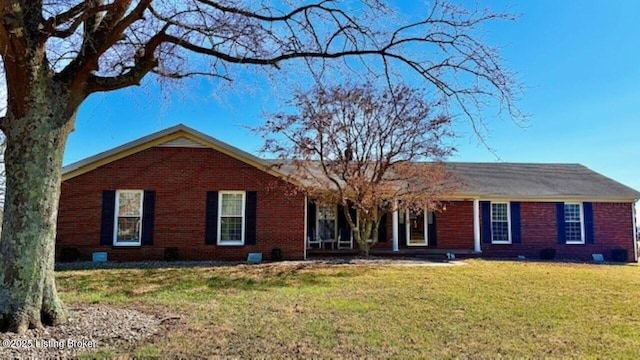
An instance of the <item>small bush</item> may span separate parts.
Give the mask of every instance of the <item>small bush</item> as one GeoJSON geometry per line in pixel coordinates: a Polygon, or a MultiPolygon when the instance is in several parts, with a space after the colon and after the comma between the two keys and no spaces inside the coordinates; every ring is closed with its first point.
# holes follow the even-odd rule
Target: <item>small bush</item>
{"type": "Polygon", "coordinates": [[[617,262],[627,262],[628,258],[628,253],[627,249],[619,248],[617,249],[613,249],[612,252],[612,261],[617,262]]]}
{"type": "Polygon", "coordinates": [[[63,247],[60,251],[60,261],[63,262],[73,262],[78,261],[80,256],[79,251],[77,248],[73,247],[63,247]]]}
{"type": "Polygon", "coordinates": [[[541,250],[539,255],[541,260],[551,260],[555,259],[556,255],[556,249],[552,248],[546,248],[541,250]]]}
{"type": "Polygon", "coordinates": [[[179,259],[178,248],[176,247],[170,247],[165,249],[164,256],[165,261],[170,261],[168,262],[176,261],[179,259]]]}
{"type": "Polygon", "coordinates": [[[274,261],[282,261],[283,259],[283,254],[282,249],[277,248],[273,248],[271,254],[271,260],[274,261]]]}

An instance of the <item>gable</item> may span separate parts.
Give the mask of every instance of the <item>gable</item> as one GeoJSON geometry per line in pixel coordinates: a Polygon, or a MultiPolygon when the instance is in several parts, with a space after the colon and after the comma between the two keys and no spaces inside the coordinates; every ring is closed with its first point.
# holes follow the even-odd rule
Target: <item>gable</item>
{"type": "Polygon", "coordinates": [[[264,163],[261,159],[221,141],[192,129],[184,125],[180,124],[173,127],[160,131],[90,157],[63,167],[63,173],[62,180],[64,181],[89,172],[110,163],[153,147],[166,148],[210,148],[279,178],[287,178],[285,176],[269,164],[264,163]]]}
{"type": "Polygon", "coordinates": [[[204,144],[193,140],[183,136],[176,138],[157,145],[157,147],[176,147],[197,148],[204,148],[208,147],[204,144]]]}

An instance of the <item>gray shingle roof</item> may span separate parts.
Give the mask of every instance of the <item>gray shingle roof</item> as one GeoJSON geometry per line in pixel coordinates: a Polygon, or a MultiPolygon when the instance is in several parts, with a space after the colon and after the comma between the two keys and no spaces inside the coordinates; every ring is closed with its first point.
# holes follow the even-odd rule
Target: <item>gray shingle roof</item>
{"type": "MultiPolygon", "coordinates": [[[[446,164],[451,173],[460,181],[458,193],[462,196],[492,198],[566,199],[619,200],[627,201],[640,199],[640,192],[604,176],[579,164],[542,164],[520,163],[475,163],[451,162],[446,164]]],[[[181,124],[147,136],[64,167],[63,178],[67,179],[93,169],[109,161],[114,161],[134,151],[140,151],[146,148],[145,144],[149,144],[170,135],[186,134],[200,141],[204,145],[225,153],[275,175],[286,177],[293,172],[291,164],[285,160],[284,166],[274,168],[273,165],[282,161],[267,160],[261,159],[209,136],[181,124]]]]}
{"type": "Polygon", "coordinates": [[[459,163],[453,162],[447,164],[448,169],[462,182],[461,193],[485,196],[536,198],[582,198],[605,199],[640,199],[640,192],[602,175],[580,164],[542,164],[520,163],[459,163]]]}

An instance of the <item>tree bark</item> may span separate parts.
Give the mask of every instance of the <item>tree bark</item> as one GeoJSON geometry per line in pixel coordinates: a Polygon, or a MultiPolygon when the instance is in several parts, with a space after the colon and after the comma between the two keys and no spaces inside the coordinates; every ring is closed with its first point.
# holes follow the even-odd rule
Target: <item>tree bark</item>
{"type": "Polygon", "coordinates": [[[66,320],[67,314],[58,296],[55,284],[54,271],[55,243],[59,198],[61,186],[62,162],[66,142],[74,121],[64,121],[62,113],[57,109],[62,98],[42,96],[25,117],[10,119],[10,113],[4,127],[6,138],[5,162],[6,170],[6,190],[4,225],[0,240],[0,330],[23,333],[30,328],[39,328],[45,325],[57,325],[66,320]]]}

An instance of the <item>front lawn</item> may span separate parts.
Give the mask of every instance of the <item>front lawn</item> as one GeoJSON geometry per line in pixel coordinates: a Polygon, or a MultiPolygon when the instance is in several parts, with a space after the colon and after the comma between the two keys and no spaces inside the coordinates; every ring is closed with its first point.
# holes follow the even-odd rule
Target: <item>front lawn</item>
{"type": "Polygon", "coordinates": [[[640,358],[640,268],[636,265],[586,265],[470,260],[463,266],[448,266],[330,265],[307,263],[250,266],[246,265],[211,267],[66,271],[57,272],[58,285],[64,300],[72,306],[97,303],[176,315],[181,319],[164,335],[138,345],[137,349],[100,351],[103,355],[124,352],[136,357],[165,357],[224,356],[244,358],[267,357],[387,358],[463,357],[484,358],[544,357],[563,358],[640,358]]]}

